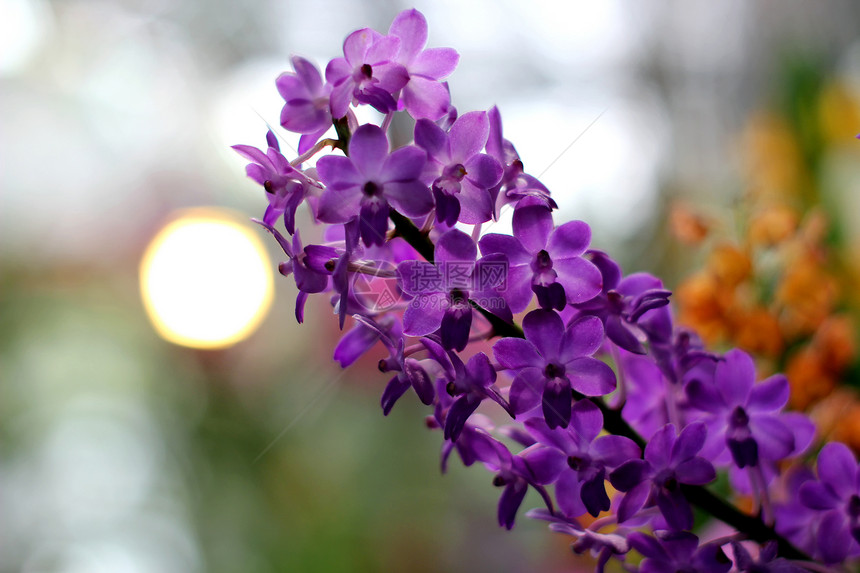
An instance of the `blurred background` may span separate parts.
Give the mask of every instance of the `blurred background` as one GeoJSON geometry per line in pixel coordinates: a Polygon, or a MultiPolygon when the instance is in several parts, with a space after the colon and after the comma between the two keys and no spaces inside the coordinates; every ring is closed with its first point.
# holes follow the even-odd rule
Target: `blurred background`
{"type": "MultiPolygon", "coordinates": [[[[263,146],[267,122],[277,127],[281,103],[273,82],[295,53],[325,66],[350,31],[368,25],[385,32],[396,13],[411,5],[396,1],[0,0],[0,571],[117,573],[334,571],[571,571],[577,567],[563,538],[522,517],[511,534],[497,527],[491,474],[455,463],[443,477],[437,459],[442,436],[423,427],[424,409],[409,395],[385,419],[377,403],[387,378],[376,371],[376,353],[344,372],[330,358],[339,335],[326,300],[312,301],[302,328],[293,319],[293,279],[258,279],[260,328],[222,349],[192,349],[164,340],[147,317],[138,275],[147,247],[163,226],[190,208],[222,208],[217,217],[241,221],[263,214],[265,199],[230,144],[263,146]]],[[[594,229],[594,244],[620,260],[627,271],[654,271],[674,290],[680,320],[697,327],[716,348],[739,345],[757,354],[764,373],[778,369],[791,373],[794,406],[812,412],[828,435],[860,444],[856,346],[860,176],[860,4],[846,1],[482,2],[415,2],[430,22],[430,45],[455,47],[462,58],[449,86],[460,112],[497,106],[528,171],[544,180],[562,208],[560,219],[585,219],[594,229]]],[[[213,238],[164,271],[174,286],[207,295],[200,320],[230,313],[241,290],[230,279],[245,275],[213,238]]],[[[269,270],[280,260],[275,243],[252,227],[267,253],[269,270]]]]}

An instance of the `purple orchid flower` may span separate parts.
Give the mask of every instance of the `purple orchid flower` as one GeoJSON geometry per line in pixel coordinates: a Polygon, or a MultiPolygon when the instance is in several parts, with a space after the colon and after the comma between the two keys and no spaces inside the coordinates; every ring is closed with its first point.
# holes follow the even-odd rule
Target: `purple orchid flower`
{"type": "Polygon", "coordinates": [[[681,490],[681,484],[702,485],[714,480],[717,474],[709,461],[696,455],[704,444],[707,432],[705,425],[700,422],[694,422],[683,429],[677,437],[674,424],[667,424],[654,435],[646,446],[643,460],[629,460],[610,473],[610,481],[615,488],[626,493],[618,508],[618,522],[622,523],[633,516],[644,506],[657,505],[669,526],[676,530],[690,529],[693,524],[693,515],[689,503],[681,490]]]}
{"type": "Polygon", "coordinates": [[[489,358],[483,353],[476,354],[464,365],[460,359],[454,353],[448,352],[456,376],[446,386],[447,393],[455,398],[447,414],[444,429],[444,438],[453,441],[457,440],[467,420],[475,411],[484,399],[489,398],[495,401],[507,410],[508,405],[495,386],[496,372],[490,363],[489,358]]]}
{"type": "Polygon", "coordinates": [[[302,323],[304,319],[304,306],[308,295],[325,291],[329,286],[329,277],[332,273],[325,267],[330,261],[338,257],[338,251],[332,247],[317,245],[309,245],[303,248],[299,233],[295,233],[292,238],[292,246],[278,230],[263,221],[252,219],[257,223],[261,225],[273,235],[289,259],[279,265],[279,272],[285,276],[293,275],[299,292],[296,303],[295,315],[298,323],[302,323]]]}
{"type": "Polygon", "coordinates": [[[303,178],[302,174],[291,166],[288,160],[281,154],[277,138],[270,130],[266,136],[268,147],[266,153],[256,148],[245,145],[235,145],[231,147],[245,158],[252,162],[246,166],[246,175],[264,188],[269,203],[262,220],[271,227],[276,223],[279,217],[283,216],[285,227],[291,236],[295,231],[295,213],[306,194],[306,184],[299,180],[303,178]]]}
{"type": "Polygon", "coordinates": [[[345,223],[358,216],[361,238],[365,245],[383,245],[386,239],[390,204],[410,216],[426,215],[432,208],[433,202],[429,189],[418,179],[426,160],[424,151],[412,146],[403,147],[390,153],[388,139],[380,127],[367,123],[356,130],[349,143],[349,157],[327,156],[320,158],[317,164],[318,173],[326,188],[319,200],[317,215],[321,221],[332,223],[345,223]]]}
{"type": "Polygon", "coordinates": [[[597,316],[604,322],[607,337],[614,343],[625,350],[639,354],[646,354],[643,344],[646,340],[664,342],[670,340],[672,332],[672,320],[667,307],[671,292],[663,288],[662,282],[658,278],[646,273],[634,273],[622,279],[620,267],[604,253],[592,250],[586,254],[600,270],[602,277],[603,289],[601,294],[588,301],[574,304],[579,313],[597,316]]]}
{"type": "Polygon", "coordinates": [[[608,471],[631,459],[638,459],[641,454],[639,447],[629,438],[612,435],[598,437],[603,427],[603,416],[598,407],[586,399],[573,405],[570,425],[565,429],[550,429],[544,421],[537,417],[526,420],[526,425],[544,449],[542,464],[537,464],[534,457],[531,458],[531,465],[539,483],[555,483],[557,502],[562,511],[569,517],[578,517],[587,511],[594,517],[610,508],[610,500],[605,489],[605,481],[608,471]]]}
{"type": "Polygon", "coordinates": [[[426,19],[419,11],[412,9],[400,12],[395,18],[389,30],[389,35],[400,39],[400,49],[396,61],[406,69],[408,76],[408,81],[401,91],[401,100],[406,111],[415,119],[427,118],[436,122],[450,111],[450,95],[446,86],[439,81],[450,75],[458,65],[459,54],[453,48],[432,48],[424,49],[428,37],[426,19]]]}
{"type": "Polygon", "coordinates": [[[500,257],[486,257],[476,262],[477,247],[470,237],[456,228],[443,233],[435,246],[435,264],[421,261],[404,261],[397,266],[398,281],[402,290],[413,298],[404,313],[404,333],[411,336],[424,336],[432,333],[441,327],[441,338],[444,348],[462,351],[467,345],[472,322],[472,307],[469,301],[470,296],[482,302],[482,306],[489,309],[504,320],[510,321],[512,316],[503,299],[493,290],[504,281],[504,273],[490,272],[505,268],[506,262],[500,257]]]}
{"type": "Polygon", "coordinates": [[[493,346],[495,357],[504,368],[516,371],[516,376],[511,386],[510,395],[511,407],[515,414],[525,413],[540,405],[548,428],[567,427],[571,417],[572,389],[587,396],[601,396],[612,392],[616,386],[615,374],[609,366],[592,356],[600,347],[604,339],[602,324],[595,317],[586,317],[569,325],[566,330],[560,316],[553,311],[535,310],[526,315],[523,321],[525,339],[503,338],[493,346]]]}
{"type": "Polygon", "coordinates": [[[818,529],[816,545],[826,563],[837,563],[843,561],[850,553],[857,553],[860,540],[860,472],[854,455],[846,445],[838,442],[831,442],[824,446],[818,456],[817,470],[818,480],[807,481],[799,489],[800,502],[807,507],[822,513],[820,524],[818,529]]]}
{"type": "Polygon", "coordinates": [[[280,123],[287,130],[303,134],[300,139],[298,151],[301,155],[309,150],[332,126],[332,119],[330,108],[331,85],[323,82],[320,72],[310,61],[294,55],[291,60],[295,73],[286,72],[277,77],[276,84],[278,91],[285,101],[280,117],[280,123]]]}
{"type": "Polygon", "coordinates": [[[716,364],[713,378],[698,377],[690,381],[685,388],[689,402],[692,407],[705,413],[704,421],[708,426],[708,441],[704,449],[704,456],[719,461],[718,457],[727,447],[735,464],[740,468],[758,466],[760,460],[778,461],[792,454],[797,449],[796,430],[791,427],[779,412],[786,405],[789,395],[789,386],[784,376],[776,375],[755,384],[755,367],[751,356],[738,349],[734,349],[725,354],[724,359],[716,364]]]}
{"type": "Polygon", "coordinates": [[[637,532],[633,532],[628,535],[629,544],[645,557],[639,568],[639,573],[664,573],[672,571],[690,573],[726,573],[733,567],[731,562],[717,543],[707,543],[700,546],[698,538],[690,532],[671,532],[664,535],[659,539],[637,532]]]}
{"type": "Polygon", "coordinates": [[[595,573],[604,573],[606,565],[611,557],[621,559],[629,551],[630,547],[626,537],[627,533],[626,528],[620,528],[611,533],[600,533],[591,529],[584,528],[577,522],[552,513],[543,508],[527,511],[526,516],[533,519],[538,519],[550,522],[549,528],[553,531],[574,537],[576,541],[570,546],[574,553],[579,554],[590,552],[596,559],[595,573]]]}
{"type": "Polygon", "coordinates": [[[763,545],[760,551],[757,559],[753,559],[750,553],[743,544],[733,540],[731,544],[735,565],[740,573],[806,573],[808,570],[793,564],[785,559],[777,558],[778,544],[772,541],[763,545]]]}
{"type": "Polygon", "coordinates": [[[551,210],[537,199],[527,198],[520,202],[515,210],[513,220],[513,235],[487,234],[480,239],[479,243],[482,254],[501,253],[507,257],[510,266],[506,296],[513,313],[525,310],[535,293],[541,307],[547,310],[551,309],[562,310],[567,303],[584,303],[601,293],[603,281],[600,269],[581,256],[589,245],[591,234],[589,226],[582,221],[571,221],[554,229],[551,210]]]}
{"type": "Polygon", "coordinates": [[[357,320],[352,328],[342,336],[334,351],[334,359],[344,368],[348,367],[366,353],[379,341],[388,342],[387,347],[394,346],[393,341],[400,340],[402,336],[400,321],[393,315],[384,315],[375,319],[365,318],[365,320],[357,320]],[[367,320],[372,320],[376,327],[365,324],[367,320]],[[380,331],[384,334],[386,338],[380,337],[380,331]]]}
{"type": "Polygon", "coordinates": [[[480,152],[485,146],[489,133],[489,121],[485,112],[470,112],[458,118],[447,133],[440,127],[428,119],[418,119],[415,128],[415,143],[427,152],[429,160],[425,168],[424,179],[431,182],[436,205],[436,220],[452,226],[459,220],[470,225],[488,221],[492,216],[493,209],[489,189],[497,183],[502,175],[502,167],[494,158],[480,152]]]}
{"type": "Polygon", "coordinates": [[[406,85],[409,80],[409,75],[404,67],[396,62],[401,42],[400,38],[391,35],[385,36],[369,28],[364,28],[349,35],[344,42],[343,47],[344,57],[334,59],[327,65],[325,73],[326,80],[332,85],[331,100],[331,113],[336,119],[346,116],[350,103],[370,105],[383,114],[396,110],[397,104],[393,95],[406,85]]]}

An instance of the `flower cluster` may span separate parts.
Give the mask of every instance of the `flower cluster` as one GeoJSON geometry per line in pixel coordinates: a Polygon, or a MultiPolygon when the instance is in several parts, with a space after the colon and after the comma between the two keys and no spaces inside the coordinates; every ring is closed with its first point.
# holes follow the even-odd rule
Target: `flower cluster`
{"type": "Polygon", "coordinates": [[[344,326],[347,316],[352,321],[335,350],[335,358],[344,368],[375,347],[386,353],[378,368],[392,375],[380,399],[385,415],[410,392],[431,409],[427,425],[442,430],[442,469],[455,451],[466,466],[479,463],[494,474],[501,491],[497,512],[499,525],[512,529],[528,489],[536,490],[545,506],[528,514],[550,522],[551,529],[573,537],[573,551],[594,553],[600,572],[609,559],[623,560],[627,571],[802,571],[792,562],[817,559],[829,564],[860,555],[860,495],[857,463],[846,447],[833,443],[822,449],[816,475],[805,463],[815,429],[805,416],[784,411],[790,387],[780,374],[758,382],[752,357],[738,349],[720,355],[707,351],[695,333],[675,325],[667,291],[657,277],[643,273],[627,274],[605,253],[592,248],[589,225],[579,220],[556,225],[550,191],[526,170],[513,145],[503,135],[499,109],[458,114],[444,81],[458,63],[455,50],[425,47],[428,25],[418,10],[399,13],[386,35],[367,28],[352,33],[344,43],[344,55],[328,63],[324,77],[308,60],[293,58],[294,71],[278,77],[277,86],[285,101],[280,122],[285,129],[302,134],[299,157],[287,162],[270,131],[265,151],[238,145],[235,149],[250,161],[247,174],[264,189],[270,204],[260,224],[273,234],[287,256],[280,273],[293,276],[299,291],[295,314],[301,323],[307,296],[325,292],[344,326]],[[303,245],[295,226],[297,208],[305,204],[314,220],[326,225],[325,243],[303,245]],[[693,533],[695,506],[725,523],[731,534],[706,541],[693,533]],[[394,115],[405,112],[415,119],[414,142],[394,149],[387,130],[394,115]],[[703,487],[726,473],[737,499],[753,500],[752,516],[703,487]],[[482,224],[498,217],[505,206],[513,209],[513,235],[482,234],[482,224]],[[370,106],[382,114],[380,125],[357,122],[356,106],[370,106]],[[328,146],[341,152],[318,157],[314,169],[303,165],[328,146]],[[321,139],[333,127],[338,139],[321,139]],[[277,229],[281,218],[290,240],[277,229]]]}

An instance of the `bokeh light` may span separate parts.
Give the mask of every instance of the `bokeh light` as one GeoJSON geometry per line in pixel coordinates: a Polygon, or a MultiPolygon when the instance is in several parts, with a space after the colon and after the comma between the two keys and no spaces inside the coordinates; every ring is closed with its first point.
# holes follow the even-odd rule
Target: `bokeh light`
{"type": "Polygon", "coordinates": [[[142,260],[140,271],[140,283],[144,304],[154,327],[161,336],[170,342],[194,348],[211,349],[227,347],[245,339],[257,328],[271,306],[273,294],[273,277],[270,261],[262,242],[242,219],[226,210],[206,208],[184,211],[162,229],[151,242],[142,260]]]}

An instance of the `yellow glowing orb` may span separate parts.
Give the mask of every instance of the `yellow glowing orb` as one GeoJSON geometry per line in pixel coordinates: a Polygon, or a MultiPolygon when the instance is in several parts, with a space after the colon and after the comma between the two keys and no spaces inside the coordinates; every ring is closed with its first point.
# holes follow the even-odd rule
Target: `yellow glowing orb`
{"type": "Polygon", "coordinates": [[[207,208],[183,211],[160,231],[148,246],[140,266],[140,283],[145,308],[157,332],[168,341],[188,347],[210,349],[227,347],[244,339],[256,329],[270,308],[273,296],[273,275],[270,261],[262,241],[239,216],[222,209],[207,208]]]}

